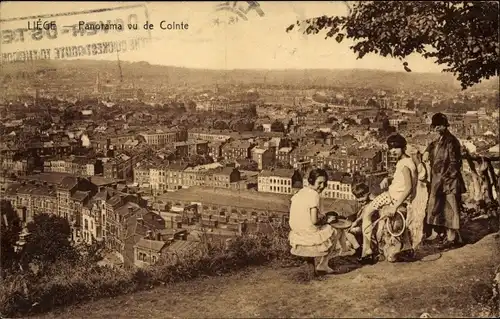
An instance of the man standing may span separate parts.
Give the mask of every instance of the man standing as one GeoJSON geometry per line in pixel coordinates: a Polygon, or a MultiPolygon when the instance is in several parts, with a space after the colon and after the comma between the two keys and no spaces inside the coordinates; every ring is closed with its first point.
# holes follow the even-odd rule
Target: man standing
{"type": "Polygon", "coordinates": [[[465,185],[461,171],[462,166],[461,149],[460,143],[456,137],[449,132],[448,128],[449,124],[446,116],[441,113],[437,113],[432,116],[431,128],[439,134],[439,138],[431,143],[425,151],[425,158],[428,158],[430,166],[430,182],[429,197],[427,205],[427,224],[435,229],[444,227],[446,231],[446,238],[444,242],[445,246],[452,246],[460,241],[459,226],[460,228],[460,218],[461,196],[466,190],[465,185]]]}

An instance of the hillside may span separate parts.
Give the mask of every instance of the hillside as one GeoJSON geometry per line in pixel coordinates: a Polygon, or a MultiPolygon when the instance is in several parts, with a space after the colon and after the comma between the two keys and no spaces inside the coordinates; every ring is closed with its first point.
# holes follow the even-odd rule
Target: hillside
{"type": "MultiPolygon", "coordinates": [[[[355,87],[359,88],[368,87],[375,89],[425,91],[458,91],[460,87],[458,83],[450,73],[422,73],[392,72],[360,69],[346,70],[338,69],[334,70],[320,69],[298,70],[221,70],[193,69],[169,66],[151,65],[145,62],[122,62],[122,68],[125,81],[132,78],[136,81],[141,81],[155,83],[162,82],[171,85],[197,85],[210,86],[217,82],[222,83],[244,84],[286,85],[327,86],[348,88],[355,87]]],[[[11,63],[2,65],[2,76],[18,74],[22,72],[44,74],[44,81],[75,79],[75,74],[78,81],[94,83],[98,72],[106,79],[111,81],[118,80],[119,73],[116,61],[74,60],[44,60],[31,63],[11,63]]],[[[479,85],[489,88],[498,88],[498,78],[479,85]]]]}
{"type": "Polygon", "coordinates": [[[493,272],[500,262],[500,238],[498,234],[491,234],[474,244],[443,253],[441,259],[393,264],[385,262],[354,269],[342,262],[335,264],[339,274],[330,276],[319,281],[297,282],[297,268],[277,268],[265,267],[253,268],[234,275],[196,280],[111,299],[105,299],[41,316],[40,318],[212,318],[332,317],[419,317],[424,311],[435,317],[489,316],[482,304],[490,291],[493,272]]]}

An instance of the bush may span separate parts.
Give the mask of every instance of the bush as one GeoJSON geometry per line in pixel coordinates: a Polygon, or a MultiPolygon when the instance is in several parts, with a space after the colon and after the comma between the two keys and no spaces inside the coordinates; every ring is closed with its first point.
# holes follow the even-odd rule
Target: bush
{"type": "Polygon", "coordinates": [[[93,264],[83,259],[76,265],[71,261],[61,261],[44,268],[43,272],[35,273],[31,272],[6,276],[0,288],[0,308],[4,316],[17,316],[51,311],[55,308],[97,299],[125,294],[151,288],[155,286],[190,280],[202,276],[217,276],[244,268],[251,265],[261,265],[287,257],[289,250],[287,238],[287,232],[285,228],[278,228],[273,235],[258,234],[253,236],[241,236],[236,238],[226,247],[207,241],[202,241],[203,249],[202,254],[193,252],[161,259],[155,264],[146,268],[127,270],[93,264]]]}

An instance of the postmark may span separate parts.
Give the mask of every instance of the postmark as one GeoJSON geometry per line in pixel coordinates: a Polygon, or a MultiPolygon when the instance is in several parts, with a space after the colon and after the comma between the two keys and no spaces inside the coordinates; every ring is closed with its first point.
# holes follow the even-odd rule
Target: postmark
{"type": "Polygon", "coordinates": [[[44,15],[20,17],[0,20],[1,43],[0,41],[2,63],[15,62],[22,62],[48,59],[87,58],[98,55],[138,50],[144,48],[151,40],[151,30],[141,27],[150,19],[146,5],[130,5],[117,7],[49,14],[44,15]]]}
{"type": "Polygon", "coordinates": [[[260,17],[264,17],[265,14],[258,1],[226,1],[215,6],[215,11],[218,16],[213,19],[212,24],[215,26],[227,25],[231,25],[237,23],[241,20],[242,21],[248,21],[251,11],[260,17]],[[224,18],[220,13],[226,13],[224,18]]]}

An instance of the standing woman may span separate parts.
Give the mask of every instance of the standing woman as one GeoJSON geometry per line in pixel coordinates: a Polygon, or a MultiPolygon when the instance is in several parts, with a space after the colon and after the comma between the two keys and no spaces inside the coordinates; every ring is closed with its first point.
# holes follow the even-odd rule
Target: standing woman
{"type": "Polygon", "coordinates": [[[444,228],[446,232],[445,246],[452,246],[460,241],[460,236],[459,232],[460,224],[460,209],[462,204],[461,197],[466,190],[465,185],[461,171],[462,166],[461,147],[460,143],[457,138],[450,133],[448,129],[449,124],[445,115],[441,113],[435,113],[432,118],[431,128],[439,134],[439,138],[435,141],[431,142],[426,151],[430,166],[430,183],[429,196],[427,208],[427,225],[434,228],[444,228]]]}
{"type": "Polygon", "coordinates": [[[338,231],[333,227],[326,223],[324,216],[319,210],[320,204],[320,195],[327,185],[328,176],[325,170],[321,169],[313,169],[310,173],[308,179],[308,185],[304,187],[291,198],[290,216],[289,223],[291,230],[289,234],[289,240],[292,247],[291,254],[303,257],[315,257],[315,267],[316,271],[330,274],[334,272],[328,265],[331,254],[336,248],[339,239],[345,241],[345,238],[338,238],[343,235],[343,231],[338,231]]]}

